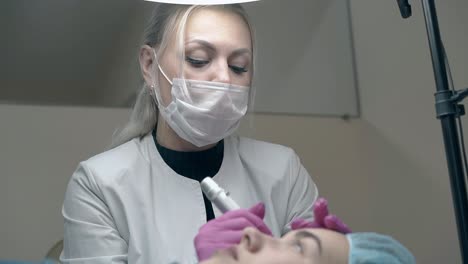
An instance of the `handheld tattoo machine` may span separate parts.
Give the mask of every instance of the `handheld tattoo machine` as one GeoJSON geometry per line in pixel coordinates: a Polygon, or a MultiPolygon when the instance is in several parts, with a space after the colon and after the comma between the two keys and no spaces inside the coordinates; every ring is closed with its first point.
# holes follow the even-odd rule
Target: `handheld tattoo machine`
{"type": "Polygon", "coordinates": [[[207,177],[201,181],[201,188],[203,192],[212,203],[214,203],[217,208],[223,213],[236,209],[240,209],[239,205],[231,198],[230,198],[228,193],[223,189],[210,177],[207,177]]]}

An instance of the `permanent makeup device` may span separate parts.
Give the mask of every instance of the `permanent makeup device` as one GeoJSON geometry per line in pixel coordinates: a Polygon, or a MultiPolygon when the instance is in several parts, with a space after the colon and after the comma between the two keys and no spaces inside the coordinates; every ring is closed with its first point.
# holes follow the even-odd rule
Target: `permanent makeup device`
{"type": "Polygon", "coordinates": [[[214,203],[217,208],[223,213],[240,208],[235,201],[230,198],[228,193],[223,189],[210,177],[207,177],[201,181],[201,188],[203,192],[212,203],[214,203]]]}

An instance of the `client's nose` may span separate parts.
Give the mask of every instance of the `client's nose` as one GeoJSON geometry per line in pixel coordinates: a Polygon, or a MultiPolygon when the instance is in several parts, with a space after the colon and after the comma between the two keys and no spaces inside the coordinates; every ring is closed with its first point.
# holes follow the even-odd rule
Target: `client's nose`
{"type": "Polygon", "coordinates": [[[245,247],[249,252],[253,253],[257,252],[262,249],[265,245],[267,237],[262,233],[255,228],[251,227],[248,227],[243,230],[243,234],[240,245],[245,247]]]}

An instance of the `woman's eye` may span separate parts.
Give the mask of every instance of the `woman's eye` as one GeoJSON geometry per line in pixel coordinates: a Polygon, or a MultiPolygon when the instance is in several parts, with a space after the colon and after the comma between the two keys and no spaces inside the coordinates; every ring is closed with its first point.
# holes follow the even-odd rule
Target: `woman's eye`
{"type": "Polygon", "coordinates": [[[204,66],[210,62],[206,60],[195,59],[190,57],[186,57],[186,61],[190,63],[193,66],[199,68],[204,66]]]}
{"type": "Polygon", "coordinates": [[[233,72],[237,74],[241,74],[247,72],[247,69],[245,67],[241,67],[230,65],[229,67],[231,68],[233,72]]]}

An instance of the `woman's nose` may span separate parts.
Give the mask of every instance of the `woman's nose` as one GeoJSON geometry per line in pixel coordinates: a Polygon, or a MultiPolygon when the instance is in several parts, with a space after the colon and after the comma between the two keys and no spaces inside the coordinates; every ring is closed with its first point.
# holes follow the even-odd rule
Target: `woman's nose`
{"type": "Polygon", "coordinates": [[[227,83],[231,83],[231,79],[230,70],[228,63],[225,61],[222,61],[218,62],[215,69],[214,70],[212,81],[216,82],[227,83]]]}
{"type": "Polygon", "coordinates": [[[241,245],[245,246],[246,248],[249,252],[254,253],[260,251],[268,242],[268,237],[264,234],[259,231],[255,228],[251,227],[248,227],[243,230],[243,235],[241,241],[241,245]]]}

